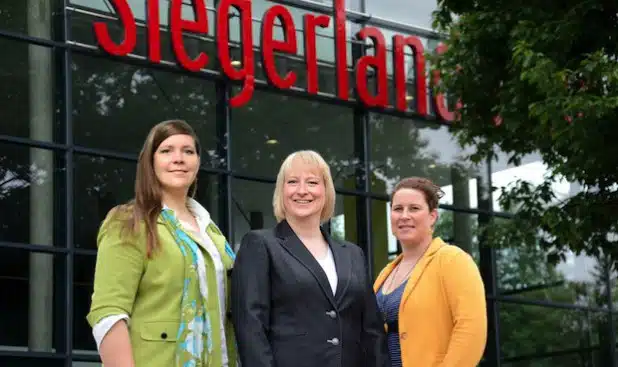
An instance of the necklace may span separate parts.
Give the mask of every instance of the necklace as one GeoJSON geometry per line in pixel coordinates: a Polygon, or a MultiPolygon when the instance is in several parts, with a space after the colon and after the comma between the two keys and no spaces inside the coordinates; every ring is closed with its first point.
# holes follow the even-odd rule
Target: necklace
{"type": "MultiPolygon", "coordinates": [[[[394,292],[394,289],[391,289],[394,281],[401,266],[403,259],[397,265],[397,266],[393,272],[389,282],[384,284],[381,291],[383,296],[378,299],[380,309],[383,319],[386,333],[388,331],[388,323],[386,322],[387,318],[387,312],[386,308],[388,299],[390,294],[394,292]]],[[[429,247],[428,245],[421,255],[413,264],[408,271],[404,277],[404,281],[397,287],[406,282],[409,276],[416,266],[420,260],[423,258],[429,247]]]]}
{"type": "MultiPolygon", "coordinates": [[[[382,317],[385,324],[385,330],[388,331],[387,314],[387,304],[390,296],[396,290],[391,288],[401,266],[401,261],[397,266],[389,280],[388,284],[385,284],[382,288],[382,297],[380,297],[379,304],[382,317]]],[[[418,260],[414,263],[403,277],[404,281],[396,287],[399,287],[406,282],[406,280],[409,276],[415,267],[418,260]]]]}

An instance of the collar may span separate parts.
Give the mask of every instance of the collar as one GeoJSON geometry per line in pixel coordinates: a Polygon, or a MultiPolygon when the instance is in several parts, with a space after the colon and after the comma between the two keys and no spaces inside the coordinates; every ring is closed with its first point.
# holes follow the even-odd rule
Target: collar
{"type": "MultiPolygon", "coordinates": [[[[187,203],[190,211],[196,218],[200,226],[206,227],[211,221],[211,217],[208,211],[198,202],[192,198],[188,198],[187,203]]],[[[162,208],[171,211],[176,215],[173,209],[169,208],[165,203],[162,203],[162,208]]]]}

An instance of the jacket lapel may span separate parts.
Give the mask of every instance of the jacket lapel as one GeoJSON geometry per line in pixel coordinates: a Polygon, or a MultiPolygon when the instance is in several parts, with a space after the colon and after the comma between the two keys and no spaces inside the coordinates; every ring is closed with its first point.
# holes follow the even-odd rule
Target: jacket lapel
{"type": "Polygon", "coordinates": [[[278,238],[281,242],[285,250],[307,269],[313,276],[324,294],[332,305],[335,306],[335,301],[331,287],[327,277],[321,266],[294,232],[287,222],[288,221],[283,220],[276,226],[275,230],[278,238]]]}
{"type": "Polygon", "coordinates": [[[439,238],[434,238],[430,244],[428,249],[418,262],[414,268],[409,278],[404,290],[401,301],[400,309],[403,309],[407,300],[412,293],[430,263],[434,260],[435,256],[439,249],[443,247],[446,244],[439,238]]]}
{"type": "MultiPolygon", "coordinates": [[[[437,237],[431,241],[428,249],[418,262],[412,271],[402,295],[400,309],[404,307],[406,302],[416,287],[426,269],[435,257],[437,252],[445,245],[441,238],[437,237]]],[[[376,294],[378,291],[386,279],[399,263],[403,259],[403,255],[399,255],[396,259],[386,266],[380,274],[373,285],[373,289],[376,294]]]]}

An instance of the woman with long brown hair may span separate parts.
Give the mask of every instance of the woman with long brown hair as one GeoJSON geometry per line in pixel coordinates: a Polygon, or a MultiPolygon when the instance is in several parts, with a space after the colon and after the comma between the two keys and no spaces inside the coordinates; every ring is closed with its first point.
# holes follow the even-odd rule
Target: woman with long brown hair
{"type": "Polygon", "coordinates": [[[147,367],[224,366],[236,366],[234,335],[227,314],[229,288],[227,274],[234,262],[234,254],[225,238],[211,219],[207,210],[191,197],[195,194],[200,163],[200,148],[198,139],[192,128],[184,120],[163,121],[152,128],[139,155],[135,185],[135,199],[111,210],[102,224],[97,237],[98,250],[91,309],[87,318],[92,327],[102,361],[106,367],[125,366],[147,367]]]}

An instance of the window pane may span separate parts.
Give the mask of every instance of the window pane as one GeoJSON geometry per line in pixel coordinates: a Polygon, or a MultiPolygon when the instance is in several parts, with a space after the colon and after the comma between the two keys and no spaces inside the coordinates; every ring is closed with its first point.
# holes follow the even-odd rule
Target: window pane
{"type": "MultiPolygon", "coordinates": [[[[134,196],[134,186],[136,163],[83,155],[76,155],[75,162],[75,204],[74,208],[75,218],[75,239],[76,247],[96,249],[96,237],[100,224],[112,207],[130,201],[134,196]]],[[[196,199],[209,211],[214,221],[218,222],[218,188],[217,177],[200,172],[198,176],[198,186],[196,199]]]]}
{"type": "Polygon", "coordinates": [[[56,2],[52,0],[22,0],[20,1],[3,1],[0,5],[0,29],[26,34],[33,37],[51,39],[53,35],[53,12],[56,2]]]}
{"type": "Polygon", "coordinates": [[[93,280],[96,261],[96,256],[92,255],[75,255],[74,276],[73,290],[74,294],[73,314],[74,332],[73,336],[74,350],[87,351],[96,351],[96,344],[93,337],[92,330],[85,317],[89,312],[93,290],[93,280]]]}
{"type": "Polygon", "coordinates": [[[4,367],[65,367],[65,360],[60,357],[52,359],[53,358],[20,357],[4,356],[0,356],[0,365],[4,367]]]}
{"type": "MultiPolygon", "coordinates": [[[[540,358],[554,354],[559,355],[561,351],[570,351],[592,347],[598,347],[600,342],[606,340],[605,334],[607,319],[605,314],[588,311],[570,310],[528,305],[511,304],[501,302],[500,307],[500,331],[502,358],[506,361],[510,360],[540,358]]],[[[582,353],[577,356],[583,364],[568,364],[575,366],[589,366],[592,361],[591,353],[582,353]]],[[[554,364],[527,364],[537,366],[555,366],[564,364],[556,363],[562,359],[551,360],[554,364]]],[[[609,364],[593,364],[600,366],[605,366],[609,364]]]]}
{"type": "Polygon", "coordinates": [[[390,193],[397,182],[402,179],[409,176],[421,176],[429,178],[445,192],[445,196],[441,200],[441,204],[449,204],[459,208],[477,208],[476,176],[478,168],[465,158],[465,153],[460,147],[446,126],[377,114],[370,114],[371,140],[371,191],[378,193],[390,193]]]}
{"type": "Polygon", "coordinates": [[[357,209],[357,204],[359,197],[348,195],[336,194],[335,211],[327,226],[332,237],[339,240],[351,242],[355,244],[359,244],[358,239],[357,209]]]}
{"type": "MultiPolygon", "coordinates": [[[[501,295],[521,297],[532,299],[591,306],[604,308],[608,306],[606,279],[608,279],[608,268],[607,260],[597,259],[582,254],[578,255],[568,252],[565,260],[553,265],[547,261],[546,252],[534,243],[498,249],[496,253],[497,281],[499,291],[501,295]]],[[[495,224],[507,223],[507,220],[495,218],[495,224]]]]}
{"type": "Polygon", "coordinates": [[[281,164],[287,155],[297,150],[306,149],[315,150],[321,154],[330,166],[331,172],[336,186],[354,188],[354,177],[361,166],[359,157],[354,148],[354,130],[352,109],[265,92],[257,92],[248,104],[234,110],[231,127],[232,145],[232,170],[245,174],[272,178],[276,177],[281,164]]]}
{"type": "Polygon", "coordinates": [[[546,357],[526,358],[522,360],[512,361],[509,359],[501,364],[501,366],[508,367],[553,367],[558,366],[571,367],[569,366],[578,367],[603,367],[611,365],[609,361],[606,358],[604,363],[600,351],[597,349],[587,350],[582,350],[578,353],[567,353],[551,357],[546,357]]]}
{"type": "Polygon", "coordinates": [[[378,17],[403,23],[427,29],[431,29],[432,17],[432,12],[437,9],[437,0],[431,0],[410,1],[400,0],[365,0],[366,8],[366,12],[378,17]]]}
{"type": "Polygon", "coordinates": [[[64,216],[56,211],[61,208],[64,191],[64,162],[59,155],[49,150],[30,148],[23,146],[0,143],[0,208],[0,241],[27,243],[53,246],[64,246],[64,216]]]}
{"type": "MultiPolygon", "coordinates": [[[[54,59],[50,48],[32,45],[22,42],[17,42],[6,39],[0,38],[0,49],[12,50],[3,54],[0,60],[0,121],[0,134],[15,136],[43,141],[52,141],[60,139],[58,114],[60,110],[54,104],[55,93],[54,86],[54,73],[49,71],[54,69],[54,59]]],[[[0,25],[2,17],[2,5],[0,5],[0,25]]]]}
{"type": "Polygon", "coordinates": [[[58,324],[59,320],[58,316],[65,317],[63,298],[58,294],[59,289],[64,283],[61,277],[62,271],[62,262],[50,254],[31,252],[24,250],[0,247],[0,293],[6,295],[0,303],[0,330],[5,331],[0,333],[0,350],[9,350],[18,351],[31,350],[47,352],[52,352],[58,348],[58,331],[63,330],[63,325],[58,324]]]}
{"type": "Polygon", "coordinates": [[[139,152],[150,129],[158,122],[169,119],[184,119],[196,130],[202,146],[202,165],[206,167],[218,167],[224,163],[217,153],[215,102],[214,84],[204,80],[137,67],[121,63],[75,55],[73,59],[74,78],[73,83],[73,101],[76,143],[85,146],[134,153],[139,152]]]}
{"type": "Polygon", "coordinates": [[[439,237],[448,243],[459,247],[471,255],[478,264],[480,260],[480,256],[478,242],[479,230],[477,218],[479,217],[476,215],[453,211],[438,209],[439,216],[434,229],[434,237],[439,237]]]}
{"type": "Polygon", "coordinates": [[[233,238],[228,240],[234,244],[234,249],[237,249],[243,236],[252,229],[257,229],[274,227],[277,222],[274,216],[272,204],[272,200],[274,189],[274,184],[236,179],[232,179],[232,201],[233,231],[234,229],[233,238]]]}

